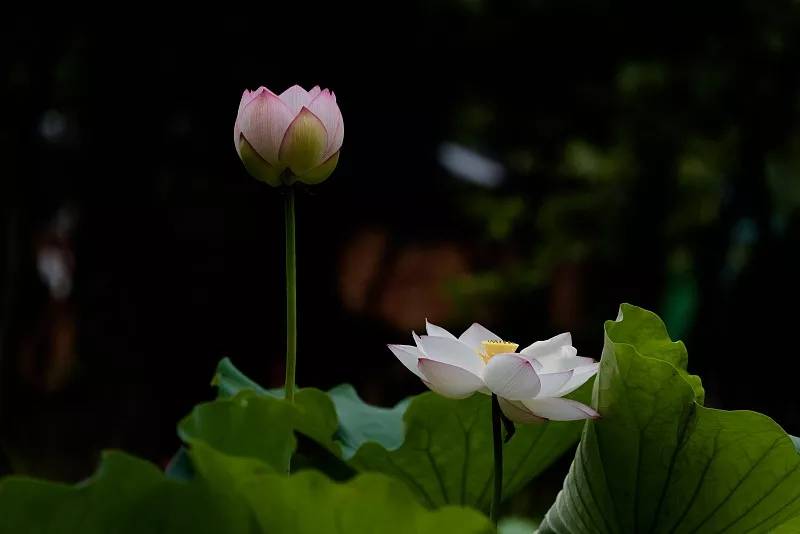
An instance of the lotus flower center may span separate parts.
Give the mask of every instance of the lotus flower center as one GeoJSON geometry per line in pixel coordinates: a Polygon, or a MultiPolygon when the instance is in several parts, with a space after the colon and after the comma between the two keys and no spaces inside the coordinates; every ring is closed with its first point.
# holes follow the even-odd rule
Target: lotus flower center
{"type": "Polygon", "coordinates": [[[486,340],[481,343],[483,351],[480,355],[486,363],[494,356],[498,354],[509,353],[515,352],[519,345],[515,343],[501,340],[486,340]]]}

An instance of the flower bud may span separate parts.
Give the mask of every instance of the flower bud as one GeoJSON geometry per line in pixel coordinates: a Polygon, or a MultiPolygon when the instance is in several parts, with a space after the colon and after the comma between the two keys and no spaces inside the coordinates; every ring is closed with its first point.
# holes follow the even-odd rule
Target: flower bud
{"type": "Polygon", "coordinates": [[[234,140],[236,149],[248,173],[271,186],[290,185],[297,181],[308,184],[317,184],[328,178],[337,165],[344,134],[343,121],[334,93],[315,87],[308,92],[296,84],[277,96],[264,86],[254,91],[244,90],[234,127],[234,140]]]}

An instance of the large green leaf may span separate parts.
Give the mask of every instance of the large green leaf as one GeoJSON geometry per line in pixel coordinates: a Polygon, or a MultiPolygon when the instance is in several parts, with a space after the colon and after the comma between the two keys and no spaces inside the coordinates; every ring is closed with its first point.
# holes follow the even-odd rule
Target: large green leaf
{"type": "MultiPolygon", "coordinates": [[[[382,472],[404,481],[425,505],[435,507],[451,504],[468,505],[487,511],[490,504],[493,469],[490,398],[479,393],[468,399],[458,400],[447,399],[430,392],[406,400],[391,409],[376,407],[363,402],[350,385],[342,385],[329,391],[339,421],[335,436],[348,463],[357,470],[382,472]]],[[[517,426],[517,432],[504,449],[504,497],[510,497],[558,458],[578,440],[583,422],[555,422],[517,426]]],[[[243,391],[257,391],[267,398],[280,394],[268,392],[249,379],[226,359],[218,365],[214,383],[220,386],[219,394],[223,397],[243,391]]],[[[591,382],[569,396],[588,403],[591,390],[591,382]]],[[[233,448],[217,447],[221,451],[231,453],[233,448]]]]}
{"type": "Polygon", "coordinates": [[[403,416],[411,399],[406,399],[397,404],[394,408],[384,408],[365,403],[358,395],[354,388],[348,384],[344,384],[331,389],[328,393],[335,406],[339,421],[336,437],[337,441],[341,444],[344,458],[349,460],[365,442],[374,442],[389,450],[395,450],[402,445],[404,438],[404,429],[403,416]]]}
{"type": "MultiPolygon", "coordinates": [[[[368,441],[374,441],[391,450],[398,448],[402,444],[404,435],[403,415],[411,399],[403,400],[393,408],[378,407],[364,402],[350,384],[344,384],[331,389],[328,393],[333,403],[338,421],[336,439],[341,446],[344,459],[350,459],[359,447],[368,441]]],[[[260,386],[233,365],[229,358],[223,358],[218,365],[211,384],[217,387],[218,398],[228,398],[242,391],[254,391],[262,395],[283,398],[284,393],[282,389],[267,389],[260,386]]]]}
{"type": "Polygon", "coordinates": [[[772,530],[770,534],[797,534],[800,530],[800,516],[796,516],[796,517],[789,521],[772,530]]]}
{"type": "Polygon", "coordinates": [[[326,394],[310,388],[297,391],[294,403],[246,389],[232,397],[219,399],[199,405],[178,424],[178,434],[189,445],[200,440],[229,455],[257,458],[278,471],[283,472],[287,470],[296,446],[295,430],[310,437],[336,455],[340,455],[340,447],[331,440],[338,426],[333,404],[326,394]]]}
{"type": "Polygon", "coordinates": [[[214,375],[211,384],[217,388],[218,397],[221,398],[233,397],[238,393],[245,390],[251,390],[261,394],[269,395],[278,397],[282,397],[282,390],[279,394],[277,390],[267,390],[251,379],[238,369],[233,364],[229,358],[225,357],[218,364],[214,375]]]}
{"type": "MultiPolygon", "coordinates": [[[[446,399],[431,392],[417,396],[411,402],[404,416],[406,431],[404,443],[395,450],[389,450],[378,444],[367,442],[357,451],[350,463],[358,470],[384,472],[405,481],[427,505],[434,506],[449,504],[463,504],[486,510],[490,503],[493,472],[491,409],[490,397],[478,394],[463,400],[446,399]]],[[[505,497],[512,495],[570,448],[578,438],[583,422],[548,422],[542,424],[518,425],[515,436],[504,447],[504,462],[503,493],[505,497]]],[[[587,385],[576,392],[573,396],[587,400],[591,385],[587,385]]]]}
{"type": "Polygon", "coordinates": [[[9,477],[0,481],[0,533],[51,534],[88,534],[164,532],[186,532],[215,534],[221,532],[236,534],[253,532],[254,518],[251,510],[224,490],[220,491],[205,484],[179,482],[167,479],[153,464],[116,452],[106,452],[96,474],[87,482],[73,486],[36,480],[24,477],[9,477]]]}
{"type": "Polygon", "coordinates": [[[497,527],[498,534],[529,534],[534,533],[538,526],[538,522],[527,518],[513,517],[508,517],[500,520],[497,527]]]}
{"type": "Polygon", "coordinates": [[[672,343],[658,317],[640,308],[623,304],[616,322],[607,322],[602,362],[594,392],[595,404],[603,418],[588,423],[562,491],[540,527],[539,533],[715,532],[765,532],[800,513],[800,457],[790,437],[771,419],[755,412],[714,410],[699,404],[700,381],[685,372],[686,361],[684,345],[672,343]]]}
{"type": "Polygon", "coordinates": [[[605,325],[606,339],[612,340],[616,343],[630,345],[642,356],[668,362],[674,366],[692,388],[695,395],[695,400],[702,405],[704,401],[704,391],[700,378],[687,372],[688,356],[685,345],[682,341],[672,341],[663,322],[655,313],[631,305],[623,304],[620,309],[617,321],[607,321],[605,325]],[[625,309],[629,311],[622,321],[625,309]]]}
{"type": "Polygon", "coordinates": [[[189,451],[198,474],[190,483],[169,480],[152,464],[116,452],[106,453],[98,473],[87,483],[71,486],[15,477],[0,480],[0,532],[19,534],[138,534],[150,532],[228,534],[315,534],[327,532],[345,532],[353,534],[398,533],[438,534],[444,532],[483,534],[494,531],[488,519],[473,510],[451,507],[433,511],[426,510],[400,482],[378,474],[363,475],[345,484],[336,484],[314,470],[291,476],[279,474],[259,459],[224,455],[198,440],[189,451]]]}
{"type": "Polygon", "coordinates": [[[254,459],[228,456],[198,441],[190,452],[199,477],[213,486],[225,486],[252,509],[261,532],[312,534],[328,532],[404,534],[408,532],[438,534],[445,532],[472,533],[489,533],[495,531],[486,517],[473,510],[451,506],[430,511],[418,503],[415,497],[401,482],[381,474],[362,474],[343,484],[334,483],[316,471],[306,471],[287,477],[270,472],[262,462],[254,459]]]}
{"type": "Polygon", "coordinates": [[[186,447],[182,446],[173,456],[165,468],[165,474],[170,478],[174,480],[186,481],[191,480],[194,476],[194,470],[186,447]]]}

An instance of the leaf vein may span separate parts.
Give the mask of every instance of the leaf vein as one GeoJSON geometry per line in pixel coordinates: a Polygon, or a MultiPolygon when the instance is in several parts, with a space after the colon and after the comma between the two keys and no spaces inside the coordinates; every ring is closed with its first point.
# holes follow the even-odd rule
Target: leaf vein
{"type": "Polygon", "coordinates": [[[692,533],[699,531],[701,527],[705,525],[733,496],[737,492],[739,488],[756,468],[772,451],[783,438],[783,435],[774,441],[769,447],[750,468],[723,500],[719,502],[715,508],[706,516],[704,520],[693,529],[692,533]]]}

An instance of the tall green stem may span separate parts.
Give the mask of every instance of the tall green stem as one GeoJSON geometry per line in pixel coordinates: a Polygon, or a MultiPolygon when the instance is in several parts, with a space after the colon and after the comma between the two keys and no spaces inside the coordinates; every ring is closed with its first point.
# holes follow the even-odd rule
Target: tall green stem
{"type": "Polygon", "coordinates": [[[503,445],[501,433],[501,412],[497,396],[492,393],[492,420],[493,442],[494,468],[494,489],[490,512],[490,517],[493,522],[497,524],[500,502],[502,497],[503,469],[503,445]]]}
{"type": "Polygon", "coordinates": [[[295,381],[296,365],[297,326],[296,319],[296,263],[295,240],[295,211],[294,188],[290,186],[286,189],[285,204],[285,259],[286,281],[286,315],[287,337],[285,390],[285,397],[289,402],[293,402],[295,381]]]}

